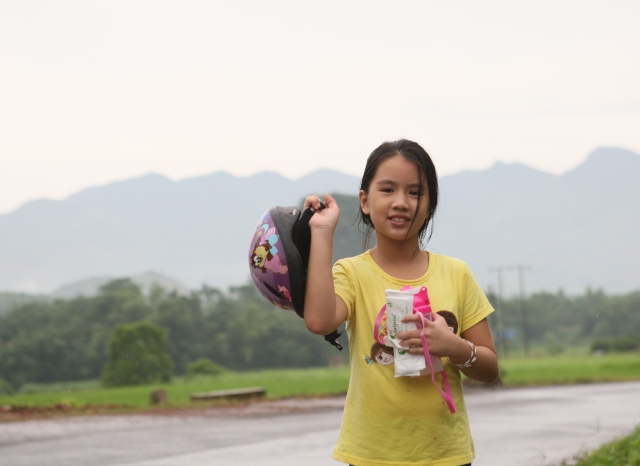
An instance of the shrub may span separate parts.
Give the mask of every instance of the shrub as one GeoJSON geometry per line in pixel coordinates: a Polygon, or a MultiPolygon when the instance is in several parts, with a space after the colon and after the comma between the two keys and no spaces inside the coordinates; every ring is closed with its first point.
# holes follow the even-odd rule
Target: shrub
{"type": "Polygon", "coordinates": [[[620,352],[629,352],[637,350],[640,341],[639,337],[630,334],[625,336],[621,337],[614,338],[611,344],[613,351],[620,352]]]}
{"type": "Polygon", "coordinates": [[[608,353],[611,349],[611,344],[608,340],[604,339],[600,339],[593,341],[591,345],[591,352],[599,352],[608,353]]]}
{"type": "Polygon", "coordinates": [[[594,352],[600,351],[606,353],[610,351],[619,352],[626,352],[637,351],[640,344],[640,337],[630,334],[625,336],[608,339],[599,339],[594,341],[591,346],[591,351],[594,352]]]}
{"type": "Polygon", "coordinates": [[[192,362],[188,365],[187,372],[187,376],[191,377],[199,375],[213,375],[211,376],[219,375],[227,371],[225,368],[215,363],[207,358],[201,358],[197,360],[192,362]]]}

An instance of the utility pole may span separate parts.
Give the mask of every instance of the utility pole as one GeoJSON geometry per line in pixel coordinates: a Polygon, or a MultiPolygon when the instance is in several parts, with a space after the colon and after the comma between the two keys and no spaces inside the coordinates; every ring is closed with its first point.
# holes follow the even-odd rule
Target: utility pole
{"type": "Polygon", "coordinates": [[[489,269],[489,273],[493,271],[497,272],[498,282],[498,287],[496,304],[496,308],[498,319],[498,342],[501,354],[503,357],[507,358],[507,350],[505,341],[504,330],[504,318],[502,309],[503,277],[503,271],[507,268],[503,266],[497,266],[489,269]]]}
{"type": "Polygon", "coordinates": [[[525,356],[530,356],[530,348],[528,319],[526,305],[524,297],[525,292],[524,289],[524,271],[532,269],[531,267],[526,265],[519,265],[510,268],[517,270],[518,276],[519,289],[520,299],[521,315],[522,325],[522,332],[524,351],[525,356]]]}

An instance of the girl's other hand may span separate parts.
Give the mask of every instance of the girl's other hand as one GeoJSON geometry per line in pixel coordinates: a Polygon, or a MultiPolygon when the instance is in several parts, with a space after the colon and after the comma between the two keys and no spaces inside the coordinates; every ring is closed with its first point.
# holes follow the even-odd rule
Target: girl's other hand
{"type": "Polygon", "coordinates": [[[325,206],[323,209],[321,200],[318,195],[313,195],[306,197],[304,204],[304,209],[311,208],[316,212],[309,221],[309,225],[312,231],[317,230],[323,230],[334,231],[339,219],[340,211],[337,202],[328,194],[324,194],[324,202],[325,206]]]}
{"type": "MultiPolygon", "coordinates": [[[[463,341],[452,332],[444,318],[439,314],[432,312],[433,321],[424,318],[425,328],[424,332],[431,356],[446,357],[452,354],[463,341]]],[[[423,345],[420,336],[422,325],[422,320],[418,314],[406,315],[402,320],[405,323],[414,322],[418,330],[397,333],[397,337],[401,340],[400,345],[409,349],[409,353],[414,354],[423,354],[423,345]]]]}

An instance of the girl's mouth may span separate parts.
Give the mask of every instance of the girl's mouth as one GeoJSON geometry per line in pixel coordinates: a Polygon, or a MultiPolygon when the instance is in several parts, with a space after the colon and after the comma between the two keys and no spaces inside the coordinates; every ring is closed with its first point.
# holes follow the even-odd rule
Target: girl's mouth
{"type": "Polygon", "coordinates": [[[407,224],[410,222],[410,218],[404,217],[393,216],[388,219],[395,225],[402,226],[407,224]]]}

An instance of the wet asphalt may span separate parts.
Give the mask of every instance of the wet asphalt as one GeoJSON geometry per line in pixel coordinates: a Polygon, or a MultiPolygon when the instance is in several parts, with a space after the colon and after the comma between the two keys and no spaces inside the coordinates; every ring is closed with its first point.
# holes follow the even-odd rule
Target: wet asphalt
{"type": "MultiPolygon", "coordinates": [[[[256,403],[239,408],[206,410],[195,415],[134,415],[88,416],[0,423],[0,466],[202,466],[218,465],[245,466],[252,465],[275,466],[297,465],[316,466],[341,464],[330,458],[338,432],[344,398],[338,397],[312,400],[289,400],[256,403]]],[[[468,392],[466,398],[477,455],[474,466],[555,466],[611,440],[627,434],[640,424],[640,382],[580,385],[533,388],[477,390],[468,392]]]]}

